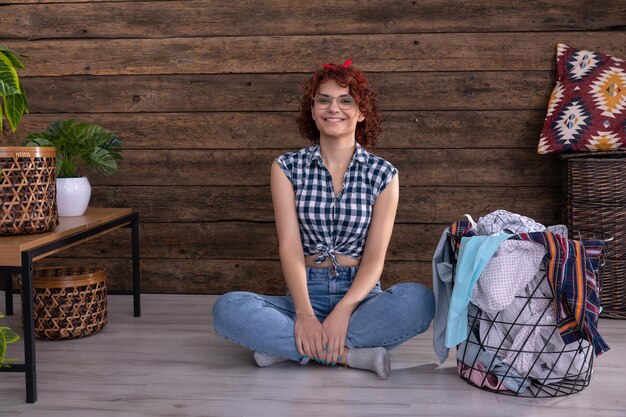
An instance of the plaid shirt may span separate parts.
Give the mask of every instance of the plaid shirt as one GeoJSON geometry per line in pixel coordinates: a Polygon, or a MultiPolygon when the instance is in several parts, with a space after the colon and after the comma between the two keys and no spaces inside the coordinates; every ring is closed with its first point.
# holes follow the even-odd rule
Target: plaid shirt
{"type": "Polygon", "coordinates": [[[337,254],[359,259],[362,255],[372,215],[372,208],[378,196],[397,173],[397,169],[384,159],[369,153],[357,143],[355,152],[346,170],[343,189],[339,195],[335,197],[331,174],[324,164],[320,150],[320,145],[316,145],[296,151],[286,153],[278,157],[276,161],[293,185],[296,202],[296,207],[303,249],[306,256],[317,255],[315,263],[323,263],[330,257],[335,269],[339,266],[336,258],[337,254]]]}

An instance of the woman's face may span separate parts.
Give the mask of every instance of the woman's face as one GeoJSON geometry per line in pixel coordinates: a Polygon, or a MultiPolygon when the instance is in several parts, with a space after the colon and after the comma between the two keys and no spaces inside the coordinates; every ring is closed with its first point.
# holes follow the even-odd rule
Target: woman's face
{"type": "Polygon", "coordinates": [[[349,138],[354,139],[357,123],[365,119],[359,110],[357,105],[350,96],[349,87],[342,87],[333,80],[329,80],[320,85],[319,90],[314,98],[314,103],[312,109],[312,117],[320,133],[320,138],[349,138]]]}

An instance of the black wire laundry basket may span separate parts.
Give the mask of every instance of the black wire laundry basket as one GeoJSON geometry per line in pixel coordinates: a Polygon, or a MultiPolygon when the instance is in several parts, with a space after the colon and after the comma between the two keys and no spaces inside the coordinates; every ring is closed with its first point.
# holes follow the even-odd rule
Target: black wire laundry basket
{"type": "MultiPolygon", "coordinates": [[[[586,339],[567,344],[563,342],[556,325],[553,293],[545,271],[545,260],[539,272],[524,290],[516,295],[512,305],[496,313],[489,313],[470,303],[468,317],[468,338],[457,348],[457,370],[461,378],[473,386],[499,394],[528,397],[557,397],[578,393],[590,384],[593,366],[594,348],[586,339]]],[[[603,258],[599,257],[592,261],[598,284],[603,258]]]]}
{"type": "Polygon", "coordinates": [[[541,286],[536,286],[531,296],[516,296],[516,302],[522,306],[513,319],[500,311],[493,318],[474,306],[468,315],[470,331],[468,338],[459,348],[457,355],[457,366],[460,377],[470,384],[482,389],[504,395],[532,397],[556,397],[578,393],[590,384],[593,364],[593,348],[585,339],[568,345],[559,344],[560,337],[556,325],[547,323],[553,300],[552,296],[538,293],[541,286]],[[524,322],[525,313],[534,309],[533,316],[538,319],[534,322],[524,322]],[[512,335],[522,339],[516,344],[512,335]],[[504,337],[492,337],[497,333],[504,337]],[[482,338],[480,332],[483,328],[482,338]]]}

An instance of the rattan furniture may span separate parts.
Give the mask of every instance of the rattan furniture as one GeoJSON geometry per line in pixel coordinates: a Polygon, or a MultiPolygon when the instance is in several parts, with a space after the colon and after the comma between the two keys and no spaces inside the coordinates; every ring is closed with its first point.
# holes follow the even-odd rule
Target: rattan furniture
{"type": "MultiPolygon", "coordinates": [[[[140,277],[139,254],[138,214],[129,208],[89,208],[83,216],[75,217],[61,217],[59,224],[53,231],[39,234],[0,237],[0,272],[5,274],[6,315],[13,315],[12,284],[12,274],[17,273],[22,275],[22,294],[33,294],[33,262],[70,247],[111,232],[122,227],[130,227],[132,231],[132,289],[134,312],[135,317],[140,317],[140,277]]],[[[26,376],[26,401],[31,404],[37,401],[36,378],[36,366],[34,334],[33,297],[24,296],[22,300],[22,307],[24,327],[24,338],[25,360],[23,364],[12,364],[10,368],[0,368],[0,372],[24,372],[26,376]]]]}
{"type": "Polygon", "coordinates": [[[33,276],[34,314],[34,330],[36,338],[48,340],[58,340],[79,338],[89,336],[101,330],[108,323],[106,270],[102,267],[88,266],[64,266],[60,267],[51,267],[35,268],[33,276]]]}
{"type": "Polygon", "coordinates": [[[55,183],[56,179],[56,147],[0,147],[0,201],[2,208],[0,215],[0,236],[40,233],[53,230],[58,224],[55,183]]]}
{"type": "Polygon", "coordinates": [[[602,317],[626,319],[626,151],[580,154],[565,154],[560,157],[565,160],[564,203],[564,219],[575,239],[610,239],[601,284],[601,293],[602,317]]]}

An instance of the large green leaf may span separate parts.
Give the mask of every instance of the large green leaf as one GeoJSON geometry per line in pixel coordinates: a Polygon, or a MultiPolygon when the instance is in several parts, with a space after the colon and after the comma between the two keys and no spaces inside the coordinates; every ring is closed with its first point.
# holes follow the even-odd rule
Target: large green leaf
{"type": "Polygon", "coordinates": [[[0,334],[2,334],[5,339],[7,344],[13,343],[19,340],[20,338],[19,336],[8,327],[0,327],[0,334]]]}
{"type": "Polygon", "coordinates": [[[19,340],[19,336],[13,332],[10,328],[6,327],[0,327],[0,366],[6,366],[5,364],[6,358],[5,358],[7,346],[8,344],[13,343],[19,340]]]}
{"type": "Polygon", "coordinates": [[[7,343],[6,339],[2,333],[1,331],[0,334],[0,364],[1,366],[4,362],[4,360],[6,353],[6,349],[7,343]]]}
{"type": "Polygon", "coordinates": [[[36,138],[32,138],[24,143],[23,142],[23,146],[42,147],[50,147],[54,146],[50,140],[45,138],[39,137],[34,137],[36,138]]]}
{"type": "Polygon", "coordinates": [[[23,114],[28,112],[27,105],[26,97],[24,93],[20,94],[11,95],[4,97],[5,111],[7,119],[8,120],[13,132],[15,132],[23,114]]]}
{"type": "Polygon", "coordinates": [[[4,119],[5,115],[13,132],[15,132],[23,114],[28,112],[26,96],[22,87],[21,87],[16,69],[24,69],[23,65],[18,57],[25,57],[25,55],[20,54],[0,44],[0,97],[3,97],[3,103],[0,104],[0,131],[2,131],[4,119]]]}
{"type": "Polygon", "coordinates": [[[18,76],[12,61],[2,52],[0,50],[0,96],[7,96],[21,93],[18,76]]]}
{"type": "Polygon", "coordinates": [[[89,160],[89,166],[94,170],[103,172],[105,174],[110,174],[114,173],[117,169],[117,162],[113,154],[108,150],[101,147],[97,147],[91,154],[89,160]]]}
{"type": "Polygon", "coordinates": [[[0,45],[0,52],[4,53],[9,59],[12,63],[15,68],[19,69],[23,69],[25,68],[21,61],[19,60],[18,56],[23,58],[27,58],[27,55],[22,54],[12,50],[7,47],[3,45],[0,45]]]}
{"type": "MultiPolygon", "coordinates": [[[[21,338],[8,327],[0,327],[0,367],[6,367],[5,362],[8,360],[14,360],[12,359],[5,359],[7,345],[15,342],[21,338]]],[[[0,313],[0,318],[5,318],[4,314],[0,313]]]]}

